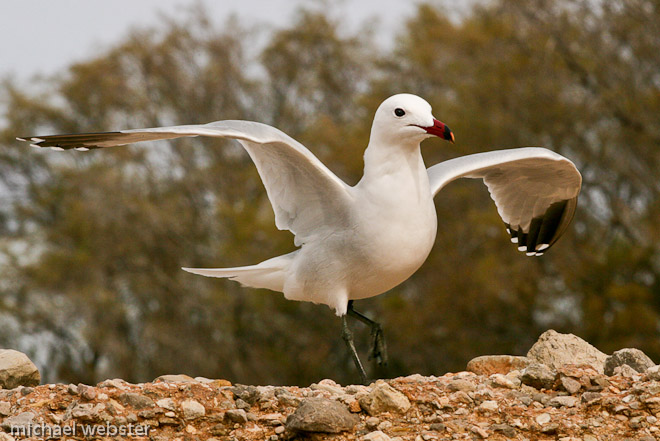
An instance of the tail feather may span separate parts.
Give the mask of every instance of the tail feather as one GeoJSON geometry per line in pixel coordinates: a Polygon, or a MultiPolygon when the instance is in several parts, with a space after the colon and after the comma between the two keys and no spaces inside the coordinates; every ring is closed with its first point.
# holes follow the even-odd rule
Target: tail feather
{"type": "Polygon", "coordinates": [[[286,272],[294,252],[286,255],[280,256],[267,260],[256,265],[242,267],[228,268],[181,268],[184,270],[191,273],[208,277],[226,278],[240,282],[243,285],[255,288],[262,288],[269,289],[274,291],[283,292],[286,272]]]}

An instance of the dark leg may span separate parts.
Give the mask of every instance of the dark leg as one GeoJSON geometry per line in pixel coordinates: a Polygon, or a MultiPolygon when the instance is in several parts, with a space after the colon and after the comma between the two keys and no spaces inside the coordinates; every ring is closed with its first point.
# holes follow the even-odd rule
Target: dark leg
{"type": "Polygon", "coordinates": [[[375,359],[379,365],[387,365],[387,350],[383,332],[380,324],[370,319],[361,313],[354,310],[353,307],[353,300],[349,300],[348,305],[347,314],[357,319],[367,325],[371,327],[371,334],[373,341],[373,347],[369,356],[369,360],[375,359]]]}
{"type": "Polygon", "coordinates": [[[356,366],[360,373],[362,383],[365,384],[367,383],[367,378],[366,373],[359,358],[353,342],[353,337],[352,333],[348,327],[347,320],[347,316],[343,315],[341,318],[342,322],[342,337],[348,347],[354,362],[356,366]]]}

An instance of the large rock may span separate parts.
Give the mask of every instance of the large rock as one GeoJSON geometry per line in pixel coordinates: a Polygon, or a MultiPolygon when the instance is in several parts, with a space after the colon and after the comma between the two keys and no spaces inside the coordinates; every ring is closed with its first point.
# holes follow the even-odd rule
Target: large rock
{"type": "Polygon", "coordinates": [[[411,406],[410,402],[406,396],[383,381],[378,381],[371,391],[367,395],[362,397],[358,400],[360,405],[368,414],[373,416],[383,412],[388,412],[405,413],[411,406]]]}
{"type": "Polygon", "coordinates": [[[352,430],[356,426],[359,421],[359,416],[350,413],[347,407],[339,402],[323,398],[310,398],[303,401],[296,411],[287,418],[286,423],[286,427],[289,431],[298,432],[313,432],[336,433],[352,430]]]}
{"type": "Polygon", "coordinates": [[[604,366],[604,373],[609,376],[614,375],[614,370],[620,366],[627,365],[639,373],[643,373],[651,367],[655,366],[655,364],[645,353],[638,349],[626,348],[615,352],[613,354],[606,358],[604,366]]]}
{"type": "Polygon", "coordinates": [[[31,360],[24,354],[15,350],[9,349],[0,349],[0,386],[5,389],[12,389],[21,386],[37,386],[40,382],[40,374],[37,368],[31,360]]]}
{"type": "Polygon", "coordinates": [[[530,359],[526,357],[507,355],[488,355],[476,357],[468,362],[466,370],[481,375],[489,376],[495,374],[501,374],[505,375],[514,370],[522,370],[530,364],[530,359]]]}
{"type": "Polygon", "coordinates": [[[560,334],[553,330],[548,330],[541,335],[537,341],[528,352],[527,357],[537,362],[544,364],[550,368],[556,370],[567,364],[580,365],[585,364],[591,366],[600,373],[604,373],[604,366],[607,355],[597,349],[582,339],[572,334],[560,334]]]}

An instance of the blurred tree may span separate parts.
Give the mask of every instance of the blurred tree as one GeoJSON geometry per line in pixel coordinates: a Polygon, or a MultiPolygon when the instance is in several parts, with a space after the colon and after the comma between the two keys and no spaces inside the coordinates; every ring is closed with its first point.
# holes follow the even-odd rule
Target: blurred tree
{"type": "MultiPolygon", "coordinates": [[[[458,137],[456,146],[429,140],[423,150],[428,164],[476,151],[542,144],[575,160],[585,179],[574,227],[543,259],[526,258],[512,247],[485,187],[477,181],[454,182],[436,198],[439,221],[437,244],[423,268],[407,282],[383,296],[359,302],[359,309],[384,320],[392,364],[378,375],[434,374],[463,369],[468,358],[487,353],[523,353],[548,326],[580,335],[607,352],[634,345],[660,361],[657,333],[660,322],[660,152],[660,52],[658,4],[649,0],[598,2],[583,0],[546,0],[532,3],[496,0],[478,5],[458,19],[450,19],[438,8],[422,3],[401,32],[392,51],[377,51],[369,34],[350,34],[336,18],[314,10],[300,10],[289,27],[274,31],[262,51],[249,50],[256,37],[231,19],[218,31],[199,8],[156,29],[137,30],[112,49],[28,89],[8,80],[1,85],[6,124],[0,133],[0,248],[3,279],[0,283],[0,343],[31,352],[49,380],[92,383],[113,376],[141,382],[174,371],[247,383],[306,384],[328,376],[342,382],[356,381],[352,364],[338,335],[339,322],[327,307],[286,301],[281,295],[244,289],[232,282],[201,278],[179,271],[181,266],[229,266],[255,263],[293,248],[290,234],[275,231],[272,211],[254,166],[236,142],[193,138],[84,153],[54,153],[17,148],[13,136],[37,133],[91,131],[248,118],[274,124],[311,148],[334,171],[352,185],[359,179],[373,113],[382,99],[395,92],[413,92],[425,97],[458,137]]],[[[368,330],[356,323],[360,352],[368,350],[368,330]]]]}

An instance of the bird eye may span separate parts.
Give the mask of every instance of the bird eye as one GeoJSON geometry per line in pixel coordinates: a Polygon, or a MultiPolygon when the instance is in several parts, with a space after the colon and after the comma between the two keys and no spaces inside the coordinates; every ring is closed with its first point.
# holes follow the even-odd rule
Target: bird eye
{"type": "Polygon", "coordinates": [[[394,111],[394,112],[397,117],[401,117],[405,115],[405,111],[404,110],[400,108],[396,108],[394,111]]]}

